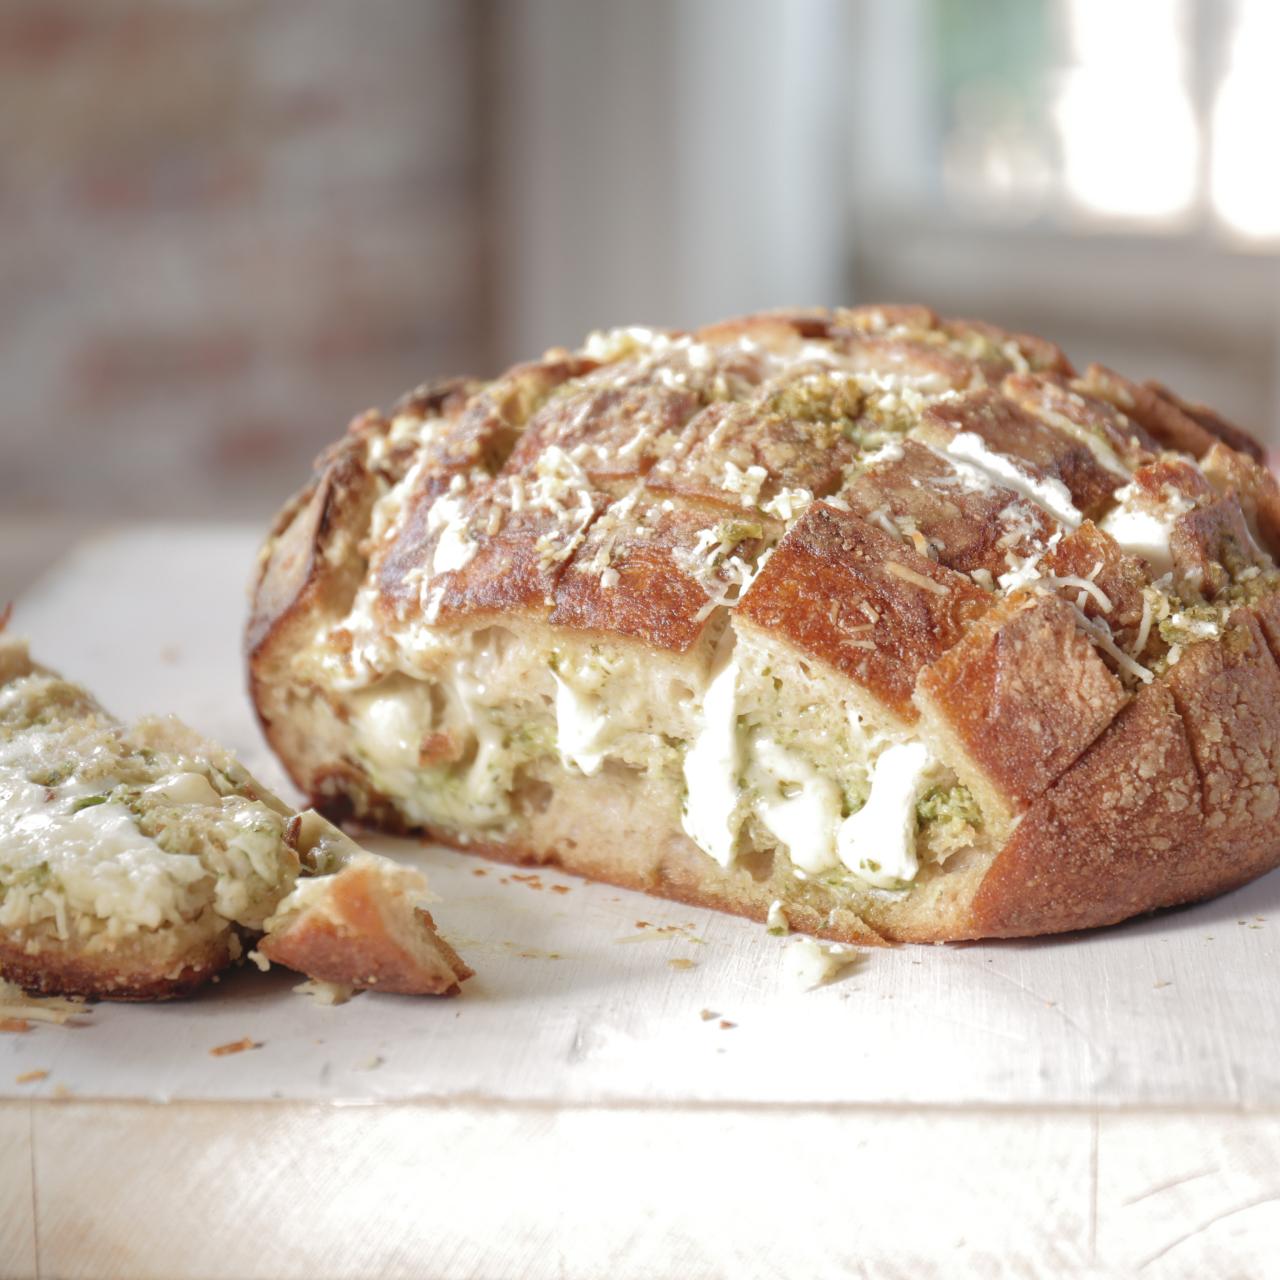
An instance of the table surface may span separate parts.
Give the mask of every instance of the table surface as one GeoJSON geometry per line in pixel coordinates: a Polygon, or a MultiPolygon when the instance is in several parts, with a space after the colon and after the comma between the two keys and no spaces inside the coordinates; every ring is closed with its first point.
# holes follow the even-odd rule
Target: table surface
{"type": "MultiPolygon", "coordinates": [[[[784,953],[790,944],[752,923],[546,872],[528,879],[504,866],[405,840],[375,837],[370,847],[424,867],[439,898],[436,922],[478,973],[456,1000],[413,1000],[369,993],[332,1008],[292,992],[293,975],[240,970],[195,999],[156,1007],[96,1005],[74,1026],[39,1026],[28,1034],[0,1036],[0,1097],[14,1117],[88,1108],[171,1101],[196,1125],[204,1105],[227,1104],[255,1133],[301,1103],[377,1104],[437,1116],[559,1114],[583,1109],[628,1116],[680,1116],[678,1133],[693,1134],[699,1109],[752,1116],[766,1129],[782,1113],[826,1116],[829,1136],[851,1115],[933,1117],[913,1148],[895,1128],[896,1150],[974,1152],[984,1144],[957,1126],[980,1117],[998,1160],[1000,1126],[1019,1116],[1044,1119],[1038,1138],[1016,1125],[1017,1142],[1063,1140],[1093,1171],[1080,1229],[1098,1249],[1099,1117],[1219,1117],[1213,1139],[1256,1116],[1247,1132],[1280,1137],[1280,984],[1276,976],[1280,874],[1208,903],[1089,933],[1042,940],[871,950],[828,986],[802,992],[785,976],[784,953]],[[255,1049],[221,1057],[209,1050],[247,1037],[255,1049]],[[51,1112],[31,1111],[31,1099],[50,1099],[51,1112]]],[[[269,784],[290,791],[262,742],[245,695],[238,639],[258,533],[244,528],[148,527],[113,531],[83,543],[18,602],[11,625],[39,659],[88,685],[119,716],[170,710],[234,749],[269,784]]],[[[312,1109],[317,1125],[341,1124],[343,1108],[312,1109]]],[[[33,1120],[25,1149],[36,1167],[33,1120]]],[[[1186,1216],[1175,1206],[1169,1231],[1186,1216]]]]}

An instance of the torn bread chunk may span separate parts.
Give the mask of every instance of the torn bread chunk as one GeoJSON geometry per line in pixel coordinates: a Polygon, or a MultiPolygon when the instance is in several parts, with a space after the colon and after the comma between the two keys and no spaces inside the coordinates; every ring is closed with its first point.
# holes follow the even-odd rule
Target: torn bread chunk
{"type": "Polygon", "coordinates": [[[334,873],[301,877],[267,920],[256,951],[266,959],[305,974],[318,981],[341,986],[400,994],[454,994],[472,972],[435,930],[433,919],[420,904],[425,900],[425,882],[421,874],[380,857],[357,851],[334,873]]]}
{"type": "Polygon", "coordinates": [[[1053,343],[913,306],[770,312],[683,332],[634,327],[592,335],[578,352],[554,351],[487,384],[469,383],[360,423],[323,461],[313,485],[286,508],[263,549],[247,643],[251,690],[269,742],[317,807],[512,861],[553,864],[599,879],[762,919],[781,913],[794,929],[852,943],[1026,934],[1083,927],[1217,891],[1280,861],[1266,830],[1277,727],[1247,700],[1273,683],[1280,500],[1243,432],[1156,386],[1130,383],[1096,365],[1080,376],[1053,343]],[[1212,829],[1214,860],[1188,841],[1212,829]]]}
{"type": "Polygon", "coordinates": [[[23,644],[0,637],[0,976],[32,991],[120,999],[156,999],[184,995],[240,959],[253,944],[281,963],[326,980],[414,994],[451,992],[469,972],[437,934],[420,904],[428,897],[420,874],[362,852],[338,829],[314,811],[295,813],[248,774],[233,756],[173,719],[149,718],[126,727],[109,716],[85,690],[32,663],[23,644]],[[340,923],[323,949],[309,942],[300,921],[327,910],[340,923]]]}

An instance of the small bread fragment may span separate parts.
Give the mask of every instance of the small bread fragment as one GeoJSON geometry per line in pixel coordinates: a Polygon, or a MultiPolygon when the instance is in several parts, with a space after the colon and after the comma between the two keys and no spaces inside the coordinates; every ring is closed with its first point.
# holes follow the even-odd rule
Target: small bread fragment
{"type": "Polygon", "coordinates": [[[426,895],[426,880],[420,873],[366,853],[359,853],[334,874],[301,879],[265,924],[265,934],[257,949],[262,956],[320,981],[399,994],[457,994],[460,983],[474,973],[435,931],[433,917],[417,904],[426,895]]]}
{"type": "Polygon", "coordinates": [[[411,994],[452,992],[470,972],[435,932],[431,917],[418,908],[427,891],[421,875],[361,851],[342,832],[312,810],[298,815],[248,774],[233,756],[173,719],[145,719],[126,727],[109,716],[85,690],[32,663],[23,643],[0,637],[0,977],[35,992],[126,1000],[166,999],[187,994],[241,958],[259,937],[267,948],[277,927],[290,931],[274,955],[282,963],[333,982],[411,994]],[[343,928],[323,952],[299,943],[295,924],[303,906],[329,900],[346,905],[343,928]],[[323,973],[306,968],[313,956],[323,973]]]}

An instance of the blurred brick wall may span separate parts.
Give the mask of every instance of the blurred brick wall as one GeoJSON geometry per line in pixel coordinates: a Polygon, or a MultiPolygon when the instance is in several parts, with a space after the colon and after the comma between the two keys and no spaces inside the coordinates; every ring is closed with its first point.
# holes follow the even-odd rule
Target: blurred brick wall
{"type": "Polygon", "coordinates": [[[254,515],[267,512],[301,480],[312,457],[362,406],[385,402],[430,373],[479,370],[486,364],[476,9],[465,0],[217,0],[4,0],[0,19],[0,511],[103,517],[254,515]]]}

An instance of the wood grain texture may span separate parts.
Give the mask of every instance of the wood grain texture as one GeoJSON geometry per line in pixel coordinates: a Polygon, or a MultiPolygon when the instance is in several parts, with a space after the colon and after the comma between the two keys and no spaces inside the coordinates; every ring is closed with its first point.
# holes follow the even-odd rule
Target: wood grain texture
{"type": "Polygon", "coordinates": [[[5,1276],[179,1278],[330,1277],[480,1276],[502,1278],[806,1276],[845,1274],[873,1277],[915,1275],[1268,1276],[1280,1217],[1280,1114],[1064,1111],[1033,1115],[1019,1110],[721,1106],[568,1108],[475,1101],[452,1105],[408,1104],[359,1109],[273,1104],[83,1104],[0,1105],[0,1123],[31,1127],[38,1200],[27,1196],[8,1217],[34,1239],[33,1203],[38,1206],[39,1247],[6,1254],[5,1276]]]}
{"type": "Polygon", "coordinates": [[[32,1121],[27,1105],[11,1102],[0,1104],[0,1277],[35,1275],[37,1258],[32,1173],[32,1121]]]}

